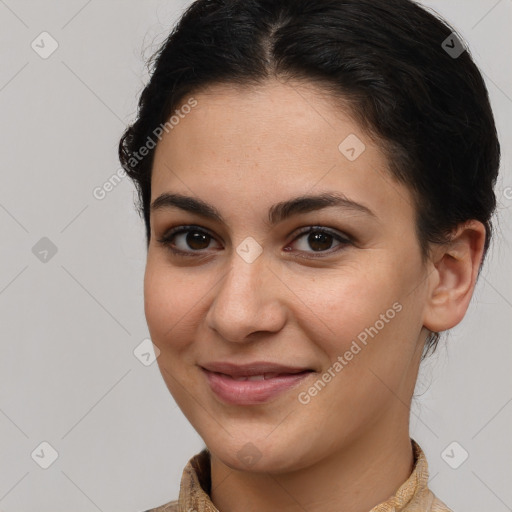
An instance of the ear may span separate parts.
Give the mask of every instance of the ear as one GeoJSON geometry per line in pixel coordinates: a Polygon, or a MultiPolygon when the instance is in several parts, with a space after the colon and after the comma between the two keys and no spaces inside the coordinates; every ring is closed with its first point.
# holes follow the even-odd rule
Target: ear
{"type": "Polygon", "coordinates": [[[447,330],[457,325],[463,318],[469,305],[473,293],[483,256],[485,242],[486,228],[480,221],[472,220],[459,226],[452,234],[450,242],[434,247],[429,278],[429,290],[424,313],[424,327],[434,332],[439,332],[447,330]]]}

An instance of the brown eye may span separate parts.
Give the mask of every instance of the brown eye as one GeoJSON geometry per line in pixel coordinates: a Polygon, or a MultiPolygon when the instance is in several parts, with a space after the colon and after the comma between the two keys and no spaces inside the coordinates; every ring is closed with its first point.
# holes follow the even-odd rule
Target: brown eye
{"type": "MultiPolygon", "coordinates": [[[[299,245],[299,251],[309,253],[323,253],[332,248],[334,242],[338,242],[338,246],[344,247],[353,242],[347,237],[323,228],[317,227],[310,227],[299,235],[294,241],[295,244],[299,245]],[[303,239],[303,242],[297,244],[297,241],[303,239]]],[[[337,249],[333,251],[330,251],[329,254],[336,252],[337,249]]]]}
{"type": "Polygon", "coordinates": [[[213,237],[205,231],[191,226],[184,226],[172,230],[164,235],[158,242],[176,254],[190,255],[194,255],[194,252],[200,252],[208,249],[213,237]]]}
{"type": "Polygon", "coordinates": [[[201,250],[207,248],[209,244],[209,235],[196,231],[189,231],[186,235],[185,240],[185,244],[189,247],[195,250],[201,250]]]}
{"type": "Polygon", "coordinates": [[[334,239],[333,235],[323,232],[318,231],[309,233],[307,240],[310,247],[317,251],[322,251],[330,249],[334,239]]]}

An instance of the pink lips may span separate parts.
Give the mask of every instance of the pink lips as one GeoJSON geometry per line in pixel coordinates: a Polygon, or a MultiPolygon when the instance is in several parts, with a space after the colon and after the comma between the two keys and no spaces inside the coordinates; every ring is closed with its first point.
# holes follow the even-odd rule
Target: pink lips
{"type": "Polygon", "coordinates": [[[214,363],[202,365],[202,369],[213,392],[225,403],[236,405],[252,405],[262,403],[295,386],[310,375],[313,370],[302,368],[285,366],[264,362],[256,362],[244,365],[236,365],[229,363],[214,363]]]}

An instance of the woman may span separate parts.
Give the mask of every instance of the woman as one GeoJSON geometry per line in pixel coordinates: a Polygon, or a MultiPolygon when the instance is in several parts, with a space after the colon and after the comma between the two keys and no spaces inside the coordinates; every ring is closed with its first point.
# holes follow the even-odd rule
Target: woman
{"type": "Polygon", "coordinates": [[[184,468],[179,498],[152,511],[319,511],[371,512],[451,510],[429,490],[427,461],[419,445],[409,437],[409,409],[421,359],[438,344],[439,334],[459,324],[466,312],[490,241],[500,149],[486,87],[466,48],[449,25],[409,0],[197,0],[187,10],[156,56],[149,83],[140,97],[138,118],[120,141],[120,161],[138,188],[148,247],[144,288],[146,317],[163,378],[178,405],[207,445],[184,468]]]}

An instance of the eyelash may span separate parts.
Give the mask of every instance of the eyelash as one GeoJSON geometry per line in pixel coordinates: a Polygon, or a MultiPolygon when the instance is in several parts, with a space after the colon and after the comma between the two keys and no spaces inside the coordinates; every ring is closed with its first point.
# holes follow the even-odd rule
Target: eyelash
{"type": "MultiPolygon", "coordinates": [[[[198,257],[203,256],[202,251],[183,251],[178,249],[174,249],[172,242],[175,237],[181,234],[192,232],[197,232],[206,235],[212,239],[216,238],[203,229],[196,226],[191,225],[189,226],[180,226],[169,231],[161,238],[156,241],[163,246],[176,256],[193,257],[198,257]]],[[[293,240],[292,243],[305,235],[315,232],[326,234],[332,237],[341,244],[337,249],[328,251],[318,251],[310,256],[301,256],[308,259],[325,257],[325,255],[331,255],[341,250],[348,245],[352,245],[353,241],[347,236],[342,236],[331,230],[320,226],[311,226],[301,230],[293,240]]]]}

